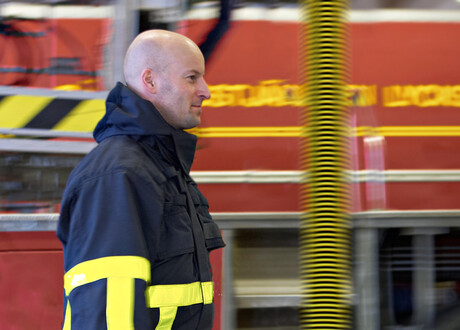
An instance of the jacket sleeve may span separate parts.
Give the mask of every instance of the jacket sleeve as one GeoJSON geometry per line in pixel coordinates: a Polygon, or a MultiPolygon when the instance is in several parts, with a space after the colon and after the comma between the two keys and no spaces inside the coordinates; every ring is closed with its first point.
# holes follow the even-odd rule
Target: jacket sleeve
{"type": "Polygon", "coordinates": [[[159,189],[137,174],[119,170],[87,180],[64,195],[58,234],[64,246],[65,268],[64,284],[65,288],[65,310],[64,329],[151,329],[152,325],[146,305],[145,291],[150,281],[150,260],[145,231],[145,224],[148,217],[149,225],[149,240],[155,241],[155,227],[160,226],[163,210],[162,197],[159,189]]]}

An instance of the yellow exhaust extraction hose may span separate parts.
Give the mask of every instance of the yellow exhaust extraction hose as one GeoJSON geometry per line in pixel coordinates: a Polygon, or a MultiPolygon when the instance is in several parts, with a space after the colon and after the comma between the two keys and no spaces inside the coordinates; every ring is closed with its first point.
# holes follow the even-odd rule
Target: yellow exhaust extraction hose
{"type": "Polygon", "coordinates": [[[348,142],[350,135],[348,120],[348,111],[349,101],[347,89],[348,70],[347,65],[348,52],[347,47],[348,32],[347,25],[348,1],[302,0],[303,13],[301,42],[302,48],[302,83],[305,87],[303,93],[305,108],[302,112],[302,121],[303,137],[301,151],[301,160],[303,173],[310,173],[303,180],[301,192],[301,207],[302,213],[300,233],[300,251],[299,255],[302,295],[299,316],[302,329],[353,329],[351,307],[352,279],[351,222],[349,200],[350,191],[348,174],[349,164],[348,142]]]}

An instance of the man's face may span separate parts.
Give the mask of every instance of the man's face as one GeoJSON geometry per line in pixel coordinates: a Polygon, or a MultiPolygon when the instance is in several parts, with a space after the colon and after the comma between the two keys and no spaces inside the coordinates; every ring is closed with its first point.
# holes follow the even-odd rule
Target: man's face
{"type": "Polygon", "coordinates": [[[201,105],[204,99],[210,99],[210,93],[204,78],[205,69],[203,55],[197,50],[192,52],[188,48],[187,51],[177,52],[173,57],[171,61],[164,71],[160,73],[157,82],[157,89],[155,105],[164,118],[169,124],[178,129],[187,129],[195,127],[200,124],[202,110],[201,105]]]}

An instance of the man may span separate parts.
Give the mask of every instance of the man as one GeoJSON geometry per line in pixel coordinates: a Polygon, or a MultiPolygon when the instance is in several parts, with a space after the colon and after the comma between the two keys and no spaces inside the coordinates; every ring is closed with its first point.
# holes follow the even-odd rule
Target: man
{"type": "Polygon", "coordinates": [[[151,30],[139,35],[128,48],[124,64],[125,85],[118,83],[107,97],[105,115],[95,128],[94,137],[98,144],[73,171],[69,178],[63,199],[57,234],[63,245],[65,269],[64,329],[211,329],[213,321],[213,286],[208,251],[224,246],[219,230],[209,214],[207,201],[189,175],[196,147],[196,137],[182,130],[200,125],[202,101],[211,97],[204,78],[205,69],[203,56],[195,43],[183,36],[169,31],[151,30]]]}

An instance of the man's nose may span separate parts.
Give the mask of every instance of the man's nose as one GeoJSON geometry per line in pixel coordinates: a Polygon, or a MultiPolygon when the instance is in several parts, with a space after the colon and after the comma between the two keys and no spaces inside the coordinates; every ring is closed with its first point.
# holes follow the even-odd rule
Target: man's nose
{"type": "Polygon", "coordinates": [[[200,82],[200,83],[198,91],[199,96],[204,98],[205,99],[210,99],[211,95],[210,96],[210,91],[206,82],[203,77],[200,82]]]}

